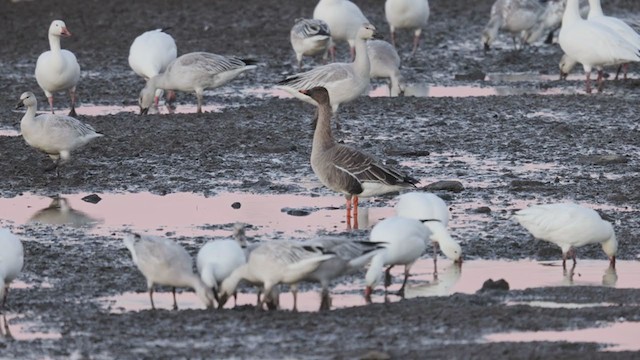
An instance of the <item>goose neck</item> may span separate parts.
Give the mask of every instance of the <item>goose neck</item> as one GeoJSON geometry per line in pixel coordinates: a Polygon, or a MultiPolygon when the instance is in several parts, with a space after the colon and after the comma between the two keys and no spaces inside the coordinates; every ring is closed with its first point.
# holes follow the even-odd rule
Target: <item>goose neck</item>
{"type": "Polygon", "coordinates": [[[50,48],[53,53],[57,54],[61,53],[61,41],[60,37],[49,33],[48,37],[50,48]]]}
{"type": "Polygon", "coordinates": [[[359,75],[364,77],[364,76],[368,77],[370,72],[370,64],[369,57],[367,51],[366,40],[357,36],[355,43],[355,48],[356,54],[355,52],[354,66],[359,75]]]}
{"type": "Polygon", "coordinates": [[[319,104],[317,108],[317,122],[316,127],[314,132],[313,145],[313,149],[317,151],[326,149],[334,145],[334,140],[332,134],[331,128],[331,124],[332,110],[330,104],[319,104]]]}
{"type": "Polygon", "coordinates": [[[579,11],[579,0],[568,0],[566,6],[565,11],[563,15],[563,24],[565,25],[581,20],[581,17],[579,11]]]}
{"type": "Polygon", "coordinates": [[[28,123],[30,123],[34,121],[36,114],[36,105],[28,105],[27,108],[26,112],[21,121],[21,124],[28,123]]]}
{"type": "Polygon", "coordinates": [[[602,9],[600,0],[589,0],[589,8],[588,19],[599,16],[603,16],[604,15],[602,9]]]}

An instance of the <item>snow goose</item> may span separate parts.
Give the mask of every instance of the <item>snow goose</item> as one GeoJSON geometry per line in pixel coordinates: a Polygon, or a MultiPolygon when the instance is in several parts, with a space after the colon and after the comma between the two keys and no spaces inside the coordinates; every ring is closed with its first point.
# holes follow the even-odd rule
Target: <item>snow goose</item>
{"type": "Polygon", "coordinates": [[[43,53],[38,57],[35,70],[35,76],[38,84],[43,90],[49,101],[51,111],[53,114],[53,93],[68,90],[71,98],[71,105],[70,116],[76,116],[75,107],[75,91],[80,78],[80,67],[74,54],[67,50],[61,49],[60,40],[61,37],[69,37],[71,34],[62,20],[55,20],[51,23],[48,34],[48,37],[51,50],[43,53]]]}
{"type": "Polygon", "coordinates": [[[31,92],[25,92],[21,96],[16,108],[26,107],[27,111],[21,120],[20,126],[22,135],[28,145],[46,153],[54,160],[54,165],[46,170],[51,170],[55,169],[59,177],[59,164],[69,161],[71,151],[85,145],[95,138],[103,136],[102,134],[96,132],[93,127],[69,116],[53,114],[43,114],[36,116],[37,103],[36,96],[31,92]]]}
{"type": "Polygon", "coordinates": [[[149,79],[140,94],[139,102],[142,114],[146,114],[154,102],[157,89],[187,91],[194,91],[197,98],[197,113],[202,113],[203,93],[205,89],[217,88],[229,82],[245,71],[256,68],[254,60],[236,58],[203,52],[195,52],[182,55],[169,64],[164,72],[149,79]]]}
{"type": "MultiPolygon", "coordinates": [[[[589,0],[589,12],[587,18],[587,20],[601,24],[613,30],[634,46],[635,49],[640,49],[640,35],[636,31],[623,21],[618,18],[604,15],[602,9],[600,0],[589,0]]],[[[624,68],[624,79],[627,79],[627,73],[628,63],[623,63],[618,69],[615,79],[617,79],[620,71],[620,67],[624,68]]]]}
{"type": "Polygon", "coordinates": [[[239,236],[232,239],[221,239],[207,242],[199,251],[197,255],[196,262],[198,271],[204,284],[213,289],[213,295],[218,301],[218,290],[222,281],[228,277],[234,270],[246,263],[246,256],[243,248],[239,241],[239,236]]]}
{"type": "Polygon", "coordinates": [[[411,267],[415,261],[419,258],[426,249],[429,236],[429,231],[419,220],[396,216],[384,220],[375,225],[370,234],[370,241],[379,243],[382,248],[376,254],[372,259],[365,277],[366,288],[365,291],[365,296],[369,302],[373,288],[381,281],[383,268],[387,266],[385,273],[385,290],[391,283],[391,279],[390,270],[396,265],[405,265],[403,284],[398,292],[400,296],[404,296],[404,291],[411,267]]]}
{"type": "Polygon", "coordinates": [[[147,281],[148,290],[152,308],[155,309],[153,298],[153,285],[162,285],[171,286],[174,300],[173,309],[177,310],[175,287],[190,287],[194,289],[197,295],[207,308],[213,307],[213,293],[192,270],[193,260],[184,248],[175,242],[166,238],[136,234],[127,234],[123,240],[125,245],[130,252],[134,263],[145,277],[147,281]]]}
{"type": "Polygon", "coordinates": [[[23,246],[20,240],[13,234],[8,229],[0,228],[0,250],[0,299],[2,299],[2,305],[0,309],[5,307],[10,284],[13,280],[17,278],[22,269],[24,261],[24,253],[23,246]]]}
{"type": "Polygon", "coordinates": [[[447,229],[450,213],[446,204],[441,198],[434,194],[421,192],[409,192],[398,196],[398,201],[395,207],[396,215],[420,220],[431,232],[430,238],[433,244],[434,250],[434,262],[437,258],[437,248],[440,247],[445,255],[450,259],[458,263],[462,261],[462,250],[460,246],[450,235],[447,229]]]}
{"type": "Polygon", "coordinates": [[[351,209],[353,205],[354,214],[353,218],[357,219],[358,198],[376,196],[408,188],[415,188],[417,180],[391,167],[384,165],[376,158],[350,146],[336,143],[331,133],[331,115],[330,98],[327,89],[320,87],[305,91],[318,105],[318,118],[314,133],[310,163],[312,168],[322,184],[334,191],[344,194],[346,198],[347,221],[350,225],[351,209]]]}
{"type": "MultiPolygon", "coordinates": [[[[310,273],[317,269],[322,262],[334,257],[334,254],[325,254],[320,246],[308,246],[302,243],[290,241],[272,241],[260,245],[252,251],[246,264],[239,267],[221,283],[219,298],[220,296],[219,307],[223,306],[230,295],[234,294],[240,280],[246,280],[254,284],[262,284],[263,294],[270,294],[273,287],[281,283],[288,284],[294,284],[302,280],[310,273]]],[[[261,309],[268,296],[264,296],[257,309],[261,309]]],[[[294,292],[294,308],[296,300],[294,292]]]]}
{"type": "MultiPolygon", "coordinates": [[[[329,286],[331,281],[341,276],[352,274],[365,266],[375,254],[380,247],[379,243],[364,241],[355,241],[350,239],[336,238],[319,238],[303,242],[306,246],[319,247],[325,252],[335,253],[335,257],[329,259],[321,263],[316,270],[306,275],[303,280],[320,283],[322,287],[320,310],[328,310],[330,307],[330,301],[329,286]]],[[[297,291],[296,285],[292,285],[292,293],[297,291]]]]}
{"type": "MultiPolygon", "coordinates": [[[[147,81],[151,78],[165,71],[168,65],[177,58],[177,47],[175,41],[171,35],[165,32],[168,29],[156,29],[145,32],[134,39],[130,47],[128,61],[129,65],[136,74],[142,77],[147,81]]],[[[163,89],[157,89],[155,95],[155,106],[157,107],[159,98],[162,97],[163,89]]],[[[175,93],[170,93],[167,98],[172,99],[175,97],[175,93]]]]}
{"type": "Polygon", "coordinates": [[[590,75],[593,68],[598,69],[598,90],[602,90],[603,81],[602,70],[603,66],[621,64],[631,62],[640,61],[640,49],[610,28],[594,21],[582,19],[579,13],[579,7],[578,0],[568,0],[563,19],[563,25],[560,31],[559,38],[560,45],[565,54],[583,65],[586,76],[586,92],[591,93],[590,75]]]}
{"type": "Polygon", "coordinates": [[[367,51],[370,63],[370,78],[390,78],[390,96],[397,96],[402,94],[404,90],[403,78],[400,72],[400,58],[395,48],[387,42],[382,40],[367,40],[367,51]]]}
{"type": "Polygon", "coordinates": [[[576,260],[576,248],[582,246],[590,244],[601,243],[603,250],[610,260],[611,265],[615,267],[615,259],[618,245],[613,227],[609,222],[602,220],[597,211],[572,203],[561,203],[557,204],[537,205],[518,211],[514,214],[515,219],[536,238],[553,243],[561,247],[563,256],[563,267],[566,268],[566,259],[571,257],[575,266],[576,260]]]}
{"type": "Polygon", "coordinates": [[[482,37],[482,41],[485,50],[489,50],[491,45],[496,38],[499,30],[505,30],[511,33],[514,45],[517,49],[516,36],[520,36],[521,41],[528,38],[530,30],[538,23],[540,15],[544,12],[545,8],[538,0],[496,0],[491,9],[490,19],[483,31],[482,37]]]}
{"type": "Polygon", "coordinates": [[[303,56],[312,56],[320,53],[324,53],[326,58],[327,50],[331,40],[331,34],[327,23],[319,19],[311,19],[297,18],[290,32],[290,42],[296,54],[297,63],[300,70],[302,67],[302,60],[303,56]]]}
{"type": "Polygon", "coordinates": [[[411,54],[413,56],[418,48],[419,40],[423,28],[427,23],[430,14],[430,10],[428,0],[386,0],[385,5],[385,15],[390,27],[391,39],[392,44],[396,47],[395,36],[395,31],[399,28],[405,28],[414,30],[413,48],[411,54]]]}
{"type": "Polygon", "coordinates": [[[352,63],[333,63],[317,67],[309,71],[289,76],[278,83],[280,88],[290,93],[297,98],[314,105],[318,105],[312,98],[300,92],[300,90],[307,90],[312,88],[321,86],[326,88],[329,93],[331,101],[331,106],[334,113],[337,111],[340,104],[354,100],[362,94],[368,89],[370,81],[370,64],[367,52],[366,40],[373,38],[376,32],[375,27],[370,24],[363,24],[358,31],[355,45],[357,50],[355,58],[352,63]]]}
{"type": "Polygon", "coordinates": [[[313,18],[325,21],[328,25],[331,32],[331,36],[333,44],[330,48],[332,58],[335,62],[335,42],[340,41],[348,41],[350,48],[351,59],[354,59],[354,50],[356,55],[359,50],[356,45],[357,41],[359,28],[365,23],[370,23],[357,5],[347,0],[320,0],[316,6],[313,13],[313,18]]]}

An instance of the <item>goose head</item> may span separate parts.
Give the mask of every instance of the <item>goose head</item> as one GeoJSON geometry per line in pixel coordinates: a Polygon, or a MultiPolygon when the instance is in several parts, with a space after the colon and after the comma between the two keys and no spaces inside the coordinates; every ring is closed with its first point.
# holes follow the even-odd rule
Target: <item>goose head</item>
{"type": "Polygon", "coordinates": [[[15,108],[18,109],[18,108],[36,106],[37,102],[36,96],[31,92],[24,92],[20,97],[20,99],[15,108]]]}
{"type": "Polygon", "coordinates": [[[330,104],[330,101],[329,94],[326,88],[322,87],[314,87],[314,88],[306,90],[300,90],[301,93],[306,95],[310,97],[314,100],[319,104],[321,105],[326,104],[326,105],[330,104]]]}
{"type": "Polygon", "coordinates": [[[155,101],[155,88],[149,85],[149,80],[146,85],[141,91],[139,97],[140,114],[143,115],[148,113],[149,109],[155,101]]]}
{"type": "Polygon", "coordinates": [[[357,37],[366,40],[373,39],[377,39],[381,38],[377,35],[376,29],[374,25],[368,23],[364,23],[359,29],[357,33],[357,37]]]}
{"type": "Polygon", "coordinates": [[[49,35],[52,35],[62,37],[69,37],[72,35],[71,34],[67,28],[65,23],[61,20],[54,20],[51,24],[49,30],[49,35]]]}
{"type": "Polygon", "coordinates": [[[610,231],[610,235],[609,239],[601,243],[602,248],[605,253],[608,257],[610,261],[611,266],[615,268],[615,263],[618,247],[618,243],[613,227],[610,222],[605,222],[607,226],[610,231]]]}
{"type": "Polygon", "coordinates": [[[560,73],[560,80],[566,80],[568,75],[576,64],[577,63],[576,61],[565,54],[564,54],[561,59],[559,63],[560,73]]]}

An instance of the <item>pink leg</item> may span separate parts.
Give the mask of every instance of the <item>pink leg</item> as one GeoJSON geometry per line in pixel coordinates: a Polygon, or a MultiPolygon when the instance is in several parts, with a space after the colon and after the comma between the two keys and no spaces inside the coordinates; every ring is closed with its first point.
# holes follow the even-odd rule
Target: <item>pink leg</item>
{"type": "Polygon", "coordinates": [[[331,57],[331,61],[334,62],[335,62],[336,54],[336,49],[335,45],[334,45],[329,48],[329,53],[331,57]]]}
{"type": "Polygon", "coordinates": [[[591,93],[592,92],[591,88],[590,79],[591,72],[587,72],[586,75],[586,91],[587,93],[591,93]]]}
{"type": "Polygon", "coordinates": [[[598,92],[602,92],[604,83],[603,70],[599,70],[597,80],[598,92]]]}
{"type": "Polygon", "coordinates": [[[49,96],[51,97],[48,97],[48,101],[50,106],[50,109],[52,114],[54,113],[53,102],[53,96],[49,96]]]}
{"type": "Polygon", "coordinates": [[[413,47],[413,49],[411,55],[412,56],[416,53],[417,47],[418,49],[420,35],[418,34],[414,36],[413,47]]]}
{"type": "Polygon", "coordinates": [[[346,213],[347,229],[350,230],[351,228],[351,197],[349,196],[350,197],[346,197],[346,213]]]}
{"type": "Polygon", "coordinates": [[[69,116],[77,116],[77,114],[75,110],[75,105],[76,99],[75,92],[75,88],[74,88],[70,90],[71,105],[71,109],[69,113],[69,116]]]}
{"type": "Polygon", "coordinates": [[[354,61],[355,57],[355,49],[354,47],[350,47],[351,62],[352,61],[354,61]]]}
{"type": "Polygon", "coordinates": [[[391,42],[394,47],[396,47],[395,38],[395,32],[393,28],[390,31],[391,42]]]}

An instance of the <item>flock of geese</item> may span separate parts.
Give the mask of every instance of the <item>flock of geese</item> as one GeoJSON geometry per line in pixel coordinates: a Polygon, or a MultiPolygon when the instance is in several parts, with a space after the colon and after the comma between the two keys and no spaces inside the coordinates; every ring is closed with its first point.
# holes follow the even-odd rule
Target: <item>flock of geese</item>
{"type": "MultiPolygon", "coordinates": [[[[278,284],[291,284],[295,304],[297,284],[303,281],[319,282],[322,287],[322,308],[330,308],[329,287],[331,280],[367,268],[364,295],[369,299],[376,286],[382,282],[386,290],[391,283],[390,269],[395,266],[404,266],[404,279],[398,294],[403,295],[412,264],[432,245],[435,267],[438,249],[459,265],[462,261],[462,248],[448,232],[449,210],[444,201],[434,194],[414,191],[417,180],[353,147],[336,143],[330,126],[340,104],[353,100],[366,90],[374,73],[391,78],[392,91],[402,93],[398,55],[393,44],[375,40],[376,31],[356,5],[348,0],[319,0],[312,19],[298,19],[291,30],[291,42],[300,68],[303,57],[321,53],[335,55],[335,41],[348,41],[354,61],[347,63],[330,63],[288,77],[277,85],[317,107],[310,165],[318,179],[327,187],[346,196],[347,223],[357,219],[358,198],[375,196],[403,190],[413,190],[397,197],[396,215],[373,226],[368,240],[322,238],[305,241],[273,241],[247,246],[243,229],[238,228],[233,239],[216,240],[206,243],[197,254],[197,274],[193,272],[193,260],[186,250],[173,240],[140,234],[126,234],[124,243],[137,267],[146,278],[152,308],[154,285],[172,286],[175,306],[175,287],[191,287],[206,307],[222,307],[243,282],[260,287],[257,307],[277,303],[278,284]]],[[[21,94],[19,105],[28,108],[21,122],[22,136],[29,145],[46,153],[53,159],[55,169],[70,157],[70,152],[101,136],[94,128],[75,119],[75,94],[80,69],[74,54],[60,47],[60,38],[71,35],[64,22],[56,19],[49,28],[50,50],[38,57],[36,79],[48,98],[51,112],[36,116],[37,100],[32,91],[21,94]],[[71,116],[53,114],[53,92],[69,91],[71,98],[71,116]]],[[[175,90],[195,92],[201,113],[203,90],[220,86],[256,66],[253,60],[199,52],[179,56],[172,36],[159,29],[146,32],[135,39],[130,49],[129,63],[134,71],[147,80],[139,99],[142,114],[157,105],[165,90],[170,101],[175,90]]],[[[567,59],[584,65],[588,91],[590,69],[640,60],[638,34],[613,29],[617,19],[603,16],[599,0],[591,0],[588,20],[580,16],[578,0],[548,1],[566,4],[558,39],[567,59]]],[[[575,248],[589,244],[600,244],[614,267],[618,244],[613,227],[593,210],[573,203],[532,206],[514,213],[514,218],[535,237],[557,244],[562,249],[563,267],[570,258],[576,264],[575,248]]],[[[528,20],[526,29],[516,27],[525,18],[527,0],[497,0],[491,11],[491,19],[483,35],[484,46],[488,47],[499,28],[520,34],[526,43],[545,31],[536,28],[542,20],[545,30],[553,31],[556,25],[546,20],[546,8],[536,1],[534,22],[528,20]]],[[[418,47],[420,35],[430,14],[427,0],[386,0],[385,9],[392,34],[398,29],[406,28],[414,31],[413,55],[418,47]]],[[[0,295],[4,306],[10,282],[20,274],[24,260],[22,242],[7,229],[0,229],[0,295]]]]}

